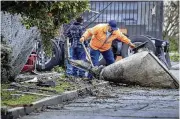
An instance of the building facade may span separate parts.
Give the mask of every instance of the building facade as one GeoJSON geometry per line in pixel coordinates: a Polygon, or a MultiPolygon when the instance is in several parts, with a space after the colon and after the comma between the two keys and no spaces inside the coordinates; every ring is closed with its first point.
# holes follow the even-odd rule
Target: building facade
{"type": "Polygon", "coordinates": [[[126,28],[129,36],[136,35],[150,35],[157,38],[162,38],[163,17],[163,1],[90,1],[90,11],[86,11],[83,15],[85,20],[85,26],[90,27],[91,27],[99,23],[106,23],[110,20],[116,20],[119,28],[126,28]]]}

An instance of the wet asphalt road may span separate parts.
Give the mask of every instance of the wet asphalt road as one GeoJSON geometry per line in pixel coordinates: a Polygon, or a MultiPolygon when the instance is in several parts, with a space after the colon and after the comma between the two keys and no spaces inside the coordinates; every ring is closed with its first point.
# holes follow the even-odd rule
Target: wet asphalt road
{"type": "Polygon", "coordinates": [[[107,90],[111,90],[111,94],[109,95],[89,96],[85,98],[81,99],[77,99],[76,101],[72,102],[69,104],[64,106],[62,109],[58,110],[46,110],[46,112],[43,112],[39,114],[33,113],[28,116],[21,118],[24,119],[151,119],[155,118],[170,119],[178,119],[179,115],[178,116],[179,110],[178,101],[179,99],[178,94],[178,90],[176,89],[165,90],[163,89],[152,89],[148,88],[132,87],[123,87],[119,86],[121,87],[114,87],[111,89],[106,88],[107,90]]]}
{"type": "Polygon", "coordinates": [[[46,110],[45,112],[37,113],[33,113],[27,116],[22,118],[23,119],[151,119],[155,118],[168,119],[178,119],[179,115],[179,107],[178,103],[179,99],[179,94],[178,89],[156,89],[137,87],[126,87],[122,86],[114,87],[111,86],[103,88],[97,89],[104,93],[100,93],[94,96],[89,96],[85,98],[74,100],[76,101],[69,102],[69,104],[65,105],[61,108],[58,108],[61,110],[46,110]]]}
{"type": "MultiPolygon", "coordinates": [[[[30,115],[22,117],[22,119],[152,119],[156,118],[165,119],[179,119],[179,93],[178,89],[159,89],[145,88],[136,86],[132,87],[120,86],[115,86],[111,85],[113,86],[103,87],[95,90],[96,93],[92,93],[92,95],[84,98],[78,99],[74,101],[70,102],[62,107],[63,108],[58,108],[59,110],[50,109],[43,111],[45,112],[37,113],[31,113],[30,115]]],[[[179,70],[171,70],[175,77],[179,78],[179,70]]]]}

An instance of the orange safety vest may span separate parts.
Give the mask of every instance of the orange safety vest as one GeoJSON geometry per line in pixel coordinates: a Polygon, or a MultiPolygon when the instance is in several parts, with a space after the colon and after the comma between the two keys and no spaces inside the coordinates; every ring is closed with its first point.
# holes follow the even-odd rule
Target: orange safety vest
{"type": "Polygon", "coordinates": [[[101,52],[106,51],[110,49],[112,44],[112,41],[116,39],[120,40],[120,41],[125,43],[128,44],[130,43],[130,41],[126,36],[121,33],[119,29],[112,32],[111,36],[108,37],[108,39],[106,34],[108,29],[108,24],[99,24],[95,26],[86,30],[86,32],[81,36],[85,38],[86,41],[89,37],[93,36],[92,37],[90,43],[90,47],[95,50],[100,50],[101,52]]]}

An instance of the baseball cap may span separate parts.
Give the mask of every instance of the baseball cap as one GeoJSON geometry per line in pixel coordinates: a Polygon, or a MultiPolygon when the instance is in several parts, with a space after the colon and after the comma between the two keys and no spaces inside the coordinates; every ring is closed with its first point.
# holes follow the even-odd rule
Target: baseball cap
{"type": "Polygon", "coordinates": [[[112,30],[117,30],[118,29],[117,26],[116,20],[110,20],[108,23],[112,30]]]}

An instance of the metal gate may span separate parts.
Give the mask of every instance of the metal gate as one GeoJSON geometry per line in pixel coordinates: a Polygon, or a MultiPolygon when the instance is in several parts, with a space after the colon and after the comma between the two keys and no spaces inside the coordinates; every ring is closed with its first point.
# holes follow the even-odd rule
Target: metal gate
{"type": "Polygon", "coordinates": [[[83,15],[85,23],[85,26],[90,27],[100,23],[108,23],[109,20],[116,20],[119,28],[126,28],[129,36],[136,35],[150,35],[157,38],[162,38],[163,17],[163,1],[91,1],[90,3],[90,7],[91,11],[86,11],[83,15]]]}

